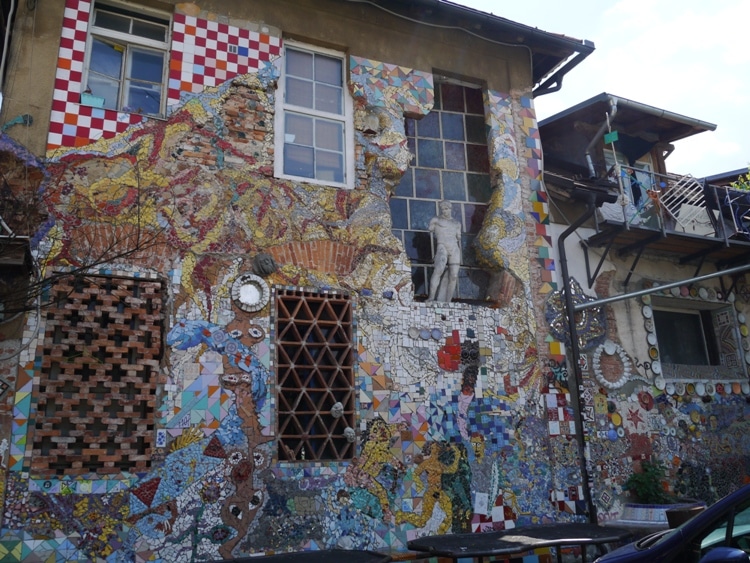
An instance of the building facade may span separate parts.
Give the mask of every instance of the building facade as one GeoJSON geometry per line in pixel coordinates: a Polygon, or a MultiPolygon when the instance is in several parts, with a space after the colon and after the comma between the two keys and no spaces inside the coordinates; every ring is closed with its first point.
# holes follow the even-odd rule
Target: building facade
{"type": "MultiPolygon", "coordinates": [[[[589,316],[584,342],[604,346],[581,373],[569,374],[556,226],[551,222],[534,96],[550,92],[593,46],[443,2],[259,1],[182,3],[68,0],[47,8],[30,1],[18,10],[2,112],[9,165],[42,210],[27,237],[30,305],[2,349],[3,512],[0,551],[2,561],[212,561],[255,554],[340,547],[405,552],[408,540],[424,534],[484,531],[552,521],[616,518],[627,498],[622,487],[633,461],[650,454],[699,463],[703,451],[742,461],[746,373],[730,377],[722,392],[678,394],[642,370],[623,335],[648,341],[648,335],[624,329],[618,312],[602,307],[589,316]],[[441,270],[450,280],[448,299],[437,292],[441,270]]],[[[738,486],[747,472],[738,460],[718,487],[738,486]]],[[[597,279],[602,296],[617,279],[615,266],[597,279]]],[[[738,284],[731,314],[743,314],[746,301],[738,284]]],[[[717,328],[726,308],[712,296],[717,328]]]]}

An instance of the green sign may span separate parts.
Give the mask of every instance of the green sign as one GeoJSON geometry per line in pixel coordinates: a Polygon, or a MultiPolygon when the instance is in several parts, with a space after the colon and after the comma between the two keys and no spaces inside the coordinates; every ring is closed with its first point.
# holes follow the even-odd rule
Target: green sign
{"type": "Polygon", "coordinates": [[[610,144],[618,140],[618,133],[617,131],[613,131],[606,134],[605,133],[604,140],[605,144],[610,144]]]}

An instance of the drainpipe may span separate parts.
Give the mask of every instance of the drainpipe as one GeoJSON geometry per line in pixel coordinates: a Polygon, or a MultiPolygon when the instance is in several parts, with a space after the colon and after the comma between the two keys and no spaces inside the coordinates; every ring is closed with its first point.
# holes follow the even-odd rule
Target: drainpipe
{"type": "Polygon", "coordinates": [[[615,117],[618,108],[617,103],[617,98],[613,96],[608,96],[610,105],[610,109],[609,118],[601,126],[585,149],[585,157],[589,170],[590,178],[596,178],[596,173],[593,162],[591,157],[591,153],[595,145],[603,134],[608,130],[609,125],[609,121],[615,117]]]}
{"type": "Polygon", "coordinates": [[[578,457],[580,465],[584,501],[588,509],[588,516],[590,523],[598,524],[596,509],[591,496],[590,479],[586,456],[584,423],[583,416],[583,405],[581,395],[582,375],[580,365],[580,351],[575,321],[576,312],[570,287],[570,280],[565,245],[566,239],[588,220],[593,216],[596,210],[596,195],[587,193],[586,200],[587,210],[563,232],[558,239],[558,249],[561,266],[565,303],[570,341],[572,372],[573,377],[568,382],[575,407],[576,438],[578,445],[578,457]]]}
{"type": "Polygon", "coordinates": [[[4,40],[3,49],[2,60],[0,60],[0,109],[2,104],[4,81],[4,77],[8,54],[9,38],[11,31],[15,9],[16,0],[11,0],[4,40]]]}

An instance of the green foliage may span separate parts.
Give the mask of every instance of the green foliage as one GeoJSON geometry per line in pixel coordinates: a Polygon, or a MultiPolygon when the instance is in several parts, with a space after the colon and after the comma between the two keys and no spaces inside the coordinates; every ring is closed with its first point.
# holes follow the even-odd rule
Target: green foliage
{"type": "Polygon", "coordinates": [[[746,191],[750,191],[750,172],[743,175],[740,175],[736,181],[731,183],[730,187],[737,190],[746,191]]]}
{"type": "Polygon", "coordinates": [[[642,461],[641,466],[641,471],[632,473],[625,484],[625,488],[633,493],[640,503],[649,504],[666,504],[674,502],[674,498],[664,489],[663,483],[666,478],[666,468],[659,462],[642,461]]]}

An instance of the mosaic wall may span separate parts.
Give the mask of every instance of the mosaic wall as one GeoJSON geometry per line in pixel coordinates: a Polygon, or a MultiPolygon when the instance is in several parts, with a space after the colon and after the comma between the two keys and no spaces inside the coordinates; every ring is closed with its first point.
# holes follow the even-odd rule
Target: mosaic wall
{"type": "MultiPolygon", "coordinates": [[[[485,97],[498,192],[492,228],[506,231],[496,250],[485,244],[492,267],[512,267],[514,279],[502,308],[449,304],[427,306],[413,302],[409,264],[390,233],[386,195],[409,164],[402,118],[429,113],[433,97],[431,74],[352,56],[350,89],[356,103],[358,187],[352,191],[309,187],[272,179],[272,140],[265,135],[272,120],[275,69],[259,55],[256,72],[212,85],[208,81],[174,108],[167,122],[147,121],[78,149],[76,139],[97,137],[80,131],[52,142],[48,169],[56,183],[48,185],[51,219],[39,234],[38,256],[51,268],[78,262],[83,249],[81,234],[93,223],[104,232],[139,221],[154,238],[150,252],[131,257],[127,266],[98,274],[161,278],[169,288],[172,313],[167,323],[165,373],[151,470],[141,474],[38,479],[29,473],[29,433],[37,416],[33,385],[44,355],[38,344],[22,356],[8,464],[8,482],[0,549],[8,561],[57,554],[75,562],[98,556],[111,561],[199,561],[255,553],[341,546],[401,550],[409,539],[426,533],[493,530],[581,515],[577,472],[549,462],[571,456],[549,436],[568,438],[574,433],[568,394],[539,366],[536,319],[523,255],[533,246],[546,259],[546,209],[542,196],[532,196],[537,241],[526,240],[524,182],[530,170],[537,178],[539,150],[531,100],[492,92],[485,97]],[[253,258],[264,252],[278,264],[264,279],[268,287],[341,288],[356,293],[357,458],[341,463],[279,463],[274,461],[273,309],[266,303],[250,314],[236,305],[231,289],[233,281],[253,270],[253,258]],[[135,201],[145,202],[138,217],[129,214],[135,201]],[[368,127],[377,118],[376,136],[368,127]]],[[[179,17],[175,23],[189,35],[210,24],[179,17]]],[[[71,21],[83,21],[87,3],[70,1],[71,21]]],[[[30,326],[26,336],[39,342],[44,327],[30,326]]]]}
{"type": "MultiPolygon", "coordinates": [[[[626,504],[640,501],[625,486],[629,475],[645,460],[661,464],[665,471],[663,486],[667,492],[679,498],[696,499],[709,504],[750,481],[747,434],[748,426],[750,386],[743,363],[750,362],[750,344],[745,319],[750,303],[744,281],[732,292],[710,282],[661,290],[626,302],[585,310],[577,319],[581,357],[583,416],[587,433],[587,458],[593,481],[593,494],[600,522],[622,518],[626,504]],[[716,307],[721,313],[716,322],[729,330],[717,332],[726,366],[691,366],[662,363],[653,318],[652,298],[683,307],[716,307]]],[[[574,302],[579,304],[618,293],[615,269],[600,275],[592,291],[587,291],[572,277],[571,284],[574,302]]],[[[547,302],[547,318],[552,332],[563,338],[561,292],[553,292],[547,302]]],[[[636,290],[650,289],[671,280],[637,277],[636,290]]],[[[573,262],[573,270],[585,276],[584,265],[573,262]]]]}
{"type": "MultiPolygon", "coordinates": [[[[150,470],[139,473],[40,478],[31,472],[32,432],[38,417],[37,392],[44,361],[44,322],[29,322],[14,391],[13,421],[4,462],[7,473],[0,544],[2,561],[206,561],[257,553],[334,547],[405,550],[408,540],[424,534],[505,529],[538,522],[585,519],[574,419],[562,333],[555,333],[561,306],[546,195],[541,180],[541,149],[531,97],[490,91],[484,95],[494,192],[480,242],[483,265],[500,274],[501,305],[425,304],[413,300],[410,267],[404,251],[391,234],[387,197],[409,164],[403,118],[427,115],[434,99],[432,74],[352,55],[349,67],[355,108],[357,189],[348,191],[273,179],[273,120],[278,38],[185,14],[175,16],[173,41],[195,57],[173,55],[170,78],[170,115],[164,122],[106,113],[92,130],[70,93],[80,90],[80,64],[90,3],[68,0],[55,99],[48,154],[46,196],[50,217],[35,238],[35,254],[48,271],[72,268],[134,230],[149,239],[149,249],[95,269],[98,275],[160,280],[168,300],[162,378],[150,470]],[[343,462],[278,462],[275,458],[274,312],[269,287],[348,292],[355,302],[357,457],[343,462]],[[260,279],[256,307],[242,307],[233,284],[253,273],[260,279]],[[243,59],[231,65],[210,64],[230,43],[243,59]]],[[[583,367],[589,461],[596,470],[594,491],[602,514],[618,515],[627,465],[655,451],[677,464],[702,462],[703,438],[687,455],[683,438],[722,433],[721,448],[744,448],[744,396],[715,392],[711,401],[679,398],[648,377],[609,387],[597,380],[599,365],[619,355],[611,322],[595,316],[590,327],[598,332],[583,367]]]]}

